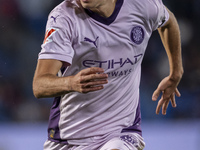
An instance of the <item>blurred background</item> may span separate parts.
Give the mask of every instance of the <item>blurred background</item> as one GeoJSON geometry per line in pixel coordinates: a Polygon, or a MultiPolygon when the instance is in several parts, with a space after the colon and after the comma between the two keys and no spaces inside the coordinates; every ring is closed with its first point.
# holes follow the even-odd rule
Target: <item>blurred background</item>
{"type": "MultiPolygon", "coordinates": [[[[49,110],[52,103],[52,99],[35,99],[32,92],[32,81],[37,61],[38,53],[40,52],[45,32],[45,26],[49,12],[58,4],[63,0],[0,0],[0,150],[38,150],[42,149],[43,144],[47,137],[47,129],[49,110]]],[[[154,32],[150,40],[142,66],[141,97],[141,102],[143,122],[143,133],[147,145],[145,150],[199,150],[200,144],[200,35],[200,1],[196,0],[163,0],[164,4],[175,14],[181,29],[182,44],[184,71],[184,75],[178,89],[182,94],[181,98],[177,98],[177,108],[168,107],[167,116],[155,115],[155,111],[157,102],[151,102],[151,97],[158,84],[169,73],[168,64],[168,60],[157,31],[154,32]]]]}

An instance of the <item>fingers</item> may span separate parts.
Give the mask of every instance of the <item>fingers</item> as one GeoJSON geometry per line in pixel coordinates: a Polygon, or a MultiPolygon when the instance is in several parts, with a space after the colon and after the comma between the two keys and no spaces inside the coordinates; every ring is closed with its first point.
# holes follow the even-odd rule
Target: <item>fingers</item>
{"type": "Polygon", "coordinates": [[[160,114],[159,113],[163,104],[163,99],[160,99],[158,102],[156,109],[156,114],[160,114]]]}
{"type": "Polygon", "coordinates": [[[95,91],[103,89],[105,87],[103,85],[108,83],[108,81],[106,80],[99,80],[101,81],[98,80],[96,81],[91,81],[83,83],[82,83],[81,87],[81,91],[79,92],[84,93],[86,93],[95,91]]]}
{"type": "Polygon", "coordinates": [[[104,71],[104,69],[97,67],[93,67],[85,69],[80,72],[81,75],[86,75],[99,73],[103,73],[104,71]]]}
{"type": "Polygon", "coordinates": [[[168,100],[164,102],[162,108],[162,114],[165,115],[166,115],[166,112],[169,105],[169,100],[168,100]]]}
{"type": "Polygon", "coordinates": [[[108,75],[103,72],[105,71],[101,68],[95,67],[91,67],[93,68],[88,68],[81,71],[76,75],[74,77],[75,82],[74,87],[75,91],[77,91],[81,93],[86,93],[95,91],[103,89],[104,87],[103,85],[108,83],[108,75]]]}
{"type": "Polygon", "coordinates": [[[177,97],[181,97],[181,95],[178,89],[176,87],[175,93],[177,97]]]}
{"type": "Polygon", "coordinates": [[[157,100],[161,92],[162,91],[157,88],[154,92],[152,96],[152,100],[155,101],[157,100]]]}
{"type": "Polygon", "coordinates": [[[159,113],[162,107],[162,114],[165,115],[166,115],[166,111],[169,104],[170,99],[168,98],[164,98],[166,97],[165,94],[167,93],[163,92],[161,93],[163,93],[160,100],[158,102],[156,109],[156,114],[160,114],[159,113]]]}
{"type": "Polygon", "coordinates": [[[165,98],[164,93],[165,95],[164,91],[163,94],[161,98],[158,102],[156,110],[156,114],[160,114],[159,113],[162,107],[162,114],[165,115],[166,115],[167,109],[169,105],[170,100],[171,102],[172,107],[175,107],[173,108],[177,107],[176,101],[175,98],[175,93],[171,94],[171,96],[167,98],[165,98]]]}
{"type": "Polygon", "coordinates": [[[166,111],[169,105],[170,100],[171,101],[172,107],[176,107],[175,95],[179,97],[181,96],[181,95],[177,88],[175,87],[177,87],[177,83],[172,82],[169,77],[167,77],[163,79],[159,84],[157,88],[154,92],[152,96],[152,100],[155,101],[157,100],[161,92],[162,92],[162,94],[161,98],[158,102],[156,109],[156,114],[160,114],[159,113],[162,107],[162,114],[166,115],[166,111]]]}
{"type": "Polygon", "coordinates": [[[174,92],[171,96],[171,101],[172,107],[176,107],[177,106],[176,103],[175,96],[174,92]]]}
{"type": "Polygon", "coordinates": [[[102,85],[98,85],[100,86],[96,86],[84,88],[82,89],[81,93],[87,93],[96,91],[101,90],[105,87],[102,85]]]}
{"type": "Polygon", "coordinates": [[[166,112],[169,105],[169,101],[171,100],[165,100],[164,101],[163,96],[158,102],[156,110],[156,114],[160,114],[159,113],[162,107],[162,114],[165,115],[166,115],[166,112]]]}
{"type": "Polygon", "coordinates": [[[107,80],[108,76],[109,75],[102,73],[104,74],[99,74],[95,73],[97,74],[92,74],[84,76],[83,75],[80,82],[82,83],[90,81],[93,81],[98,80],[96,81],[101,80],[107,80]]]}
{"type": "Polygon", "coordinates": [[[82,83],[95,80],[103,80],[108,78],[108,75],[103,72],[105,71],[101,68],[95,67],[91,67],[93,68],[88,68],[81,71],[80,73],[81,79],[80,78],[80,83],[82,83]]]}

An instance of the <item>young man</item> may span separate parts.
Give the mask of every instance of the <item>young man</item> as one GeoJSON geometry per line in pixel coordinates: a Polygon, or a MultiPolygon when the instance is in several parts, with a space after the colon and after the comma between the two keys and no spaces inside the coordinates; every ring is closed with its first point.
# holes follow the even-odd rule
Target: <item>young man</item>
{"type": "Polygon", "coordinates": [[[33,88],[34,94],[37,98],[50,97],[56,97],[52,106],[50,114],[48,133],[48,139],[44,146],[45,150],[128,150],[140,150],[144,148],[144,144],[140,125],[141,121],[139,98],[139,88],[141,72],[141,64],[149,38],[154,30],[158,29],[169,59],[170,67],[170,72],[169,76],[163,79],[153,94],[152,98],[155,102],[161,92],[162,96],[157,105],[156,113],[158,114],[162,107],[162,114],[166,114],[166,110],[170,101],[173,107],[176,107],[175,95],[180,96],[177,88],[183,73],[181,54],[180,35],[178,26],[175,18],[171,12],[164,6],[161,0],[82,0],[78,1],[74,0],[65,0],[50,13],[48,20],[45,38],[39,58],[33,82],[33,88]]]}

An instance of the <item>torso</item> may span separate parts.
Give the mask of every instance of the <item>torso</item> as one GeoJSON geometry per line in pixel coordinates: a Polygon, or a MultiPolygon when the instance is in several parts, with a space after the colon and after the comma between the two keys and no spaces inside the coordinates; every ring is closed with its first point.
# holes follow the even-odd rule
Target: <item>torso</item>
{"type": "MultiPolygon", "coordinates": [[[[136,115],[139,102],[139,89],[141,69],[141,64],[149,38],[153,30],[153,23],[157,18],[156,11],[152,11],[152,13],[148,15],[147,5],[145,0],[141,1],[133,0],[118,0],[116,6],[114,13],[108,18],[103,18],[89,11],[85,11],[82,7],[78,7],[69,1],[66,1],[61,4],[50,14],[49,19],[51,16],[56,17],[57,15],[66,16],[61,25],[67,34],[69,31],[72,35],[67,35],[69,40],[71,45],[69,56],[66,56],[66,61],[72,65],[62,72],[62,76],[68,76],[76,74],[81,70],[90,67],[102,67],[109,76],[108,80],[109,82],[103,90],[86,94],[74,92],[62,96],[55,101],[51,113],[49,128],[49,132],[50,138],[54,139],[67,140],[68,143],[73,144],[89,143],[94,141],[94,137],[98,139],[103,135],[112,135],[119,134],[123,129],[133,125],[136,115]]],[[[49,26],[56,25],[56,22],[52,20],[49,26]]],[[[150,9],[154,9],[152,3],[150,9]]]]}

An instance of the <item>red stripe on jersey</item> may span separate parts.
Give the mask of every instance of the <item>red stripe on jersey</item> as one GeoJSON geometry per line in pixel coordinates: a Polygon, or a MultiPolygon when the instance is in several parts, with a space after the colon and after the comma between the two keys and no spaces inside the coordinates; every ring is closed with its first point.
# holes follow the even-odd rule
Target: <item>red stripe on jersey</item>
{"type": "Polygon", "coordinates": [[[54,29],[49,29],[51,30],[47,30],[45,36],[43,44],[46,44],[44,43],[48,42],[48,38],[57,30],[54,29]]]}

